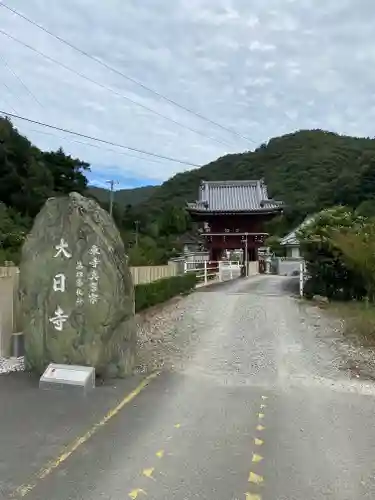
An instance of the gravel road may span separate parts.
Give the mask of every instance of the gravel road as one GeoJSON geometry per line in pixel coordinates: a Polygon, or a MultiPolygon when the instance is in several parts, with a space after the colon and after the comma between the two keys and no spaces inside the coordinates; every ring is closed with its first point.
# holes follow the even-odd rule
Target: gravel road
{"type": "Polygon", "coordinates": [[[371,381],[353,377],[349,371],[342,371],[344,345],[339,342],[336,327],[318,308],[302,303],[289,293],[286,279],[266,275],[202,289],[183,299],[172,302],[163,310],[139,318],[142,331],[140,372],[159,365],[165,369],[134,401],[108,422],[90,439],[78,446],[72,456],[43,478],[28,495],[29,499],[52,498],[56,500],[121,500],[125,498],[237,500],[324,500],[375,499],[375,485],[373,459],[375,452],[375,430],[373,425],[375,409],[375,388],[371,381]]]}

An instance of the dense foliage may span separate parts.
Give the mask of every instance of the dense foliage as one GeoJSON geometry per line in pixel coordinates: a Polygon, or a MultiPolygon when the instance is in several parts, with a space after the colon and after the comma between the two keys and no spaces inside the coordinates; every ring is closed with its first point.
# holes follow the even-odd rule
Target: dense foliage
{"type": "Polygon", "coordinates": [[[305,287],[305,295],[311,295],[316,294],[325,296],[332,299],[346,300],[355,298],[360,299],[366,294],[363,280],[357,270],[348,265],[337,239],[337,235],[344,235],[353,228],[360,229],[363,225],[365,219],[343,206],[339,206],[324,210],[315,216],[312,221],[299,231],[298,235],[301,245],[301,252],[305,259],[309,279],[305,287]]]}
{"type": "Polygon", "coordinates": [[[48,197],[56,196],[73,191],[83,193],[87,185],[87,180],[84,173],[89,168],[88,164],[65,154],[61,148],[55,152],[43,152],[34,146],[14,128],[9,120],[0,118],[0,261],[9,260],[17,262],[19,258],[19,251],[25,236],[30,228],[34,217],[39,211],[48,197]]]}
{"type": "Polygon", "coordinates": [[[359,224],[354,224],[350,227],[334,231],[331,237],[332,243],[340,250],[344,262],[348,268],[354,273],[359,276],[366,291],[366,297],[370,302],[375,302],[375,219],[372,217],[363,221],[359,224]]]}
{"type": "Polygon", "coordinates": [[[147,308],[164,302],[176,296],[190,293],[195,288],[196,282],[196,276],[192,273],[184,274],[184,275],[161,279],[151,283],[137,285],[135,288],[135,301],[136,313],[147,308]]]}

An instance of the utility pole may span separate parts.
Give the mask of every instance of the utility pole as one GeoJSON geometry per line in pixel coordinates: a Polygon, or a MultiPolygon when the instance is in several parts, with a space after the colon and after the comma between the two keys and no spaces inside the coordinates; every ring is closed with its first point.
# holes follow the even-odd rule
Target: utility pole
{"type": "Polygon", "coordinates": [[[112,216],[113,211],[114,195],[114,185],[119,183],[117,182],[119,181],[112,180],[106,181],[110,186],[110,191],[109,195],[110,199],[109,204],[110,202],[109,211],[110,215],[112,216]]]}
{"type": "Polygon", "coordinates": [[[137,249],[138,247],[138,241],[139,227],[140,221],[136,220],[135,223],[136,232],[135,233],[135,243],[137,249]]]}

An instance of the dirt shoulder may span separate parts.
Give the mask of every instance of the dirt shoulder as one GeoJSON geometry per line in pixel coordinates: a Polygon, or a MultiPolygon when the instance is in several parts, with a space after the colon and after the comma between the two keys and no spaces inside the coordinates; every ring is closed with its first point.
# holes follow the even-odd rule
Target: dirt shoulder
{"type": "Polygon", "coordinates": [[[340,370],[347,373],[350,378],[365,380],[375,380],[375,308],[371,306],[366,307],[365,303],[351,302],[340,303],[332,302],[331,303],[315,305],[309,302],[306,306],[317,310],[317,322],[329,322],[331,326],[326,340],[332,344],[337,354],[337,363],[340,370]]]}

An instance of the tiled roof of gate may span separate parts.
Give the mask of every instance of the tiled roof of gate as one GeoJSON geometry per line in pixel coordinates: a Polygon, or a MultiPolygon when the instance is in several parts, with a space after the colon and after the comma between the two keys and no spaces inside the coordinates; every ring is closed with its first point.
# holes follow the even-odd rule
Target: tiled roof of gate
{"type": "Polygon", "coordinates": [[[262,180],[248,180],[244,181],[202,181],[200,189],[199,198],[197,202],[188,204],[190,210],[208,212],[246,212],[273,211],[281,208],[281,203],[268,198],[267,188],[265,184],[262,180]]]}

